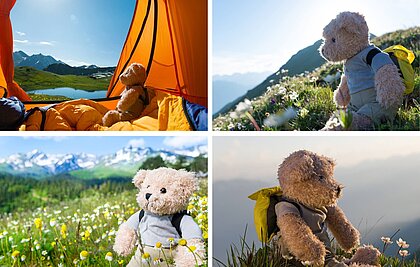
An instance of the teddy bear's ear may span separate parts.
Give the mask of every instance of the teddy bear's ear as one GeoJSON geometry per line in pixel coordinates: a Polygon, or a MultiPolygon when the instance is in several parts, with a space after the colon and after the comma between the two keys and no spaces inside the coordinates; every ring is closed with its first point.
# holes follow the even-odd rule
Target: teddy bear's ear
{"type": "Polygon", "coordinates": [[[362,35],[367,34],[369,30],[366,22],[364,16],[359,13],[353,12],[343,12],[339,14],[338,14],[336,18],[336,22],[338,23],[338,27],[350,33],[358,34],[362,35]]]}
{"type": "Polygon", "coordinates": [[[146,71],[142,64],[137,63],[133,63],[121,74],[119,78],[122,83],[127,86],[139,85],[143,86],[146,79],[146,71]]]}
{"type": "Polygon", "coordinates": [[[140,189],[141,185],[145,179],[148,172],[148,170],[139,170],[134,177],[132,181],[135,186],[140,189]]]}
{"type": "Polygon", "coordinates": [[[188,198],[197,190],[197,179],[194,172],[189,172],[185,170],[178,170],[182,176],[181,180],[180,178],[180,183],[179,185],[184,193],[188,198]]]}

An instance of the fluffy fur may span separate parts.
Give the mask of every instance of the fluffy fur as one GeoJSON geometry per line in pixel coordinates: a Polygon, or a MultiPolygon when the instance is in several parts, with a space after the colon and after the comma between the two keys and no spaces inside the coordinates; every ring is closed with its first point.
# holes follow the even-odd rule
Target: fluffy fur
{"type": "MultiPolygon", "coordinates": [[[[168,168],[160,168],[153,170],[139,170],[133,179],[133,183],[139,190],[137,197],[137,201],[139,205],[143,210],[159,215],[170,215],[184,210],[188,204],[190,198],[197,188],[197,180],[194,173],[183,170],[176,170],[168,168]]],[[[114,246],[114,250],[120,255],[126,256],[130,255],[135,247],[135,242],[139,240],[138,232],[123,223],[117,232],[114,246]]],[[[172,252],[176,266],[193,267],[196,263],[196,259],[186,246],[177,245],[172,252]]],[[[188,246],[195,246],[198,263],[201,264],[205,254],[205,248],[202,239],[187,239],[188,246]]],[[[130,266],[134,266],[138,259],[130,261],[130,266]]],[[[141,253],[137,252],[134,257],[141,257],[141,253]]]]}
{"type": "MultiPolygon", "coordinates": [[[[327,208],[327,214],[326,222],[329,229],[336,239],[338,243],[344,250],[349,251],[355,248],[359,245],[360,236],[358,232],[346,217],[344,213],[337,205],[337,200],[341,197],[343,187],[334,178],[334,172],[335,162],[330,158],[305,150],[301,150],[293,153],[283,161],[278,170],[278,179],[283,191],[283,195],[287,198],[311,208],[316,209],[327,208]]],[[[297,259],[303,261],[307,261],[318,266],[323,265],[326,253],[326,249],[324,243],[315,236],[312,231],[303,219],[299,215],[289,213],[277,218],[277,222],[280,229],[281,240],[287,248],[290,253],[297,259]]],[[[359,248],[353,258],[345,262],[337,262],[336,266],[346,266],[352,263],[363,265],[376,265],[379,255],[379,251],[371,246],[359,248]]]]}
{"type": "MultiPolygon", "coordinates": [[[[323,36],[324,42],[319,49],[322,56],[327,60],[333,62],[345,61],[351,58],[370,45],[369,34],[369,29],[363,15],[353,12],[342,12],[323,29],[323,36]]],[[[397,67],[393,64],[386,64],[375,73],[375,87],[377,94],[377,100],[381,106],[387,109],[392,108],[396,110],[402,101],[405,88],[403,82],[398,73],[397,67]]],[[[351,99],[346,78],[343,74],[339,87],[334,91],[334,101],[339,108],[343,108],[347,107],[351,99]]],[[[362,117],[353,116],[353,124],[350,130],[371,130],[373,125],[373,120],[368,120],[362,117]]],[[[324,130],[342,130],[342,127],[324,127],[324,130]]],[[[328,126],[332,123],[327,123],[328,126]]]]}
{"type": "Polygon", "coordinates": [[[140,64],[134,63],[129,66],[119,78],[122,84],[126,86],[125,90],[122,92],[121,97],[117,104],[116,109],[108,111],[104,116],[102,121],[104,126],[110,126],[120,121],[129,121],[133,119],[139,118],[146,106],[145,99],[147,98],[151,99],[155,94],[153,90],[146,90],[144,85],[146,78],[146,69],[140,64]]]}

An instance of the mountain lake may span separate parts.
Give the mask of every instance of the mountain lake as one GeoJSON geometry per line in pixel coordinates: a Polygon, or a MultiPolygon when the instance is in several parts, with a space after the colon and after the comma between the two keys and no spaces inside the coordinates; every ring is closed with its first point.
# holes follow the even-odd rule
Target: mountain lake
{"type": "Polygon", "coordinates": [[[59,87],[61,88],[41,89],[29,91],[29,93],[36,94],[41,94],[53,96],[63,96],[74,99],[84,98],[86,99],[105,98],[106,96],[107,90],[87,91],[73,88],[65,87],[59,87]]]}

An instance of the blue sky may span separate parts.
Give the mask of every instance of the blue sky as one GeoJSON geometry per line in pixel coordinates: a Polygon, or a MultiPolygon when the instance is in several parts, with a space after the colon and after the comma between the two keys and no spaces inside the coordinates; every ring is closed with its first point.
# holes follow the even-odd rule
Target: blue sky
{"type": "Polygon", "coordinates": [[[420,25],[420,2],[416,0],[403,0],[399,1],[385,0],[321,0],[317,1],[307,0],[282,1],[274,0],[248,1],[238,0],[213,0],[213,75],[253,72],[276,71],[294,54],[301,49],[310,45],[322,37],[322,28],[341,11],[356,11],[365,15],[372,34],[379,35],[396,30],[420,25]]]}
{"type": "Polygon", "coordinates": [[[84,152],[99,155],[109,154],[115,152],[125,146],[130,145],[137,147],[150,147],[156,149],[160,148],[171,149],[181,148],[196,145],[207,144],[207,138],[190,136],[186,137],[131,137],[133,136],[103,137],[99,136],[85,137],[54,136],[32,137],[18,137],[0,136],[0,158],[8,156],[15,153],[25,153],[37,149],[46,153],[77,153],[84,152]]]}
{"type": "Polygon", "coordinates": [[[131,22],[136,0],[125,0],[121,1],[111,0],[18,0],[13,9],[11,15],[14,37],[14,51],[22,50],[30,55],[36,53],[48,54],[71,65],[95,64],[101,66],[116,66],[131,22]]]}

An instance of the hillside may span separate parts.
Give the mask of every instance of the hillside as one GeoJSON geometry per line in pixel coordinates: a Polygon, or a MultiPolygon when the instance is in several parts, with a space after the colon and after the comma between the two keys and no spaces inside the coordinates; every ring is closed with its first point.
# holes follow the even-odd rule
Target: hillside
{"type": "Polygon", "coordinates": [[[88,91],[105,90],[109,87],[110,77],[102,78],[97,79],[85,76],[67,75],[60,75],[36,69],[32,67],[15,67],[15,81],[27,92],[32,90],[41,89],[55,88],[62,87],[67,87],[81,89],[88,91]]]}
{"type": "MultiPolygon", "coordinates": [[[[237,100],[248,98],[252,104],[246,104],[247,108],[252,110],[252,117],[262,130],[320,130],[328,119],[336,109],[332,99],[332,93],[338,83],[332,77],[338,77],[342,71],[342,64],[326,63],[314,70],[291,76],[292,72],[286,77],[287,70],[276,72],[277,78],[269,80],[267,86],[257,86],[253,92],[237,100]]],[[[420,86],[419,67],[420,45],[420,26],[394,32],[372,39],[372,42],[381,48],[385,48],[394,44],[401,44],[410,49],[416,54],[416,58],[412,65],[416,71],[414,92],[405,100],[405,104],[400,109],[395,120],[375,126],[375,130],[420,130],[420,86]]],[[[255,126],[244,116],[230,116],[229,112],[234,109],[235,105],[223,107],[223,113],[213,119],[213,130],[254,130],[255,126]]]]}
{"type": "Polygon", "coordinates": [[[85,66],[73,67],[63,63],[55,63],[57,64],[52,64],[42,70],[49,72],[61,75],[75,75],[82,76],[103,77],[107,77],[112,76],[115,70],[115,67],[103,67],[105,68],[98,67],[94,65],[89,66],[85,66]]]}

